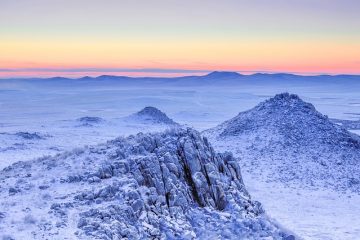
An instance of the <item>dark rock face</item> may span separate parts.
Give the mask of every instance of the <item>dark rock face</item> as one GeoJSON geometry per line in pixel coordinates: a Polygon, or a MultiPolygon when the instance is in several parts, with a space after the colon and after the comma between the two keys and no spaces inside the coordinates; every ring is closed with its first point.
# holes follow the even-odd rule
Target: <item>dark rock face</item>
{"type": "MultiPolygon", "coordinates": [[[[231,154],[215,154],[213,150],[209,145],[207,141],[204,141],[196,132],[188,132],[188,135],[182,136],[175,142],[171,144],[166,143],[160,144],[161,148],[155,149],[157,158],[152,161],[142,161],[138,163],[138,171],[142,171],[143,180],[139,183],[151,187],[155,187],[158,193],[164,196],[167,200],[169,208],[179,205],[183,207],[189,206],[194,203],[202,207],[208,206],[219,210],[223,210],[227,204],[225,197],[229,190],[230,185],[246,193],[241,179],[240,168],[233,158],[231,154]],[[179,203],[180,198],[186,200],[186,202],[179,203]],[[172,144],[176,144],[176,148],[172,148],[172,144]],[[224,184],[223,179],[227,183],[231,185],[224,184]],[[159,173],[161,173],[161,178],[158,177],[159,173]],[[219,169],[223,170],[220,173],[219,169]]],[[[236,198],[237,201],[242,198],[236,198]]]]}
{"type": "MultiPolygon", "coordinates": [[[[8,168],[3,172],[6,178],[1,179],[4,187],[8,186],[22,191],[11,196],[7,193],[8,198],[24,197],[29,194],[42,195],[55,200],[50,206],[43,208],[44,214],[49,221],[49,232],[44,232],[50,236],[56,231],[75,232],[77,237],[83,239],[95,238],[100,239],[176,239],[213,238],[222,237],[232,239],[257,239],[270,236],[274,239],[282,239],[288,235],[265,217],[261,204],[251,199],[243,184],[239,165],[230,153],[216,154],[206,138],[201,137],[199,133],[191,129],[173,129],[173,130],[158,134],[140,134],[126,138],[120,138],[99,146],[91,147],[51,158],[44,158],[28,163],[29,167],[22,167],[23,163],[8,168]],[[32,175],[21,184],[11,185],[13,177],[26,176],[31,169],[32,175]],[[40,186],[29,190],[22,185],[40,186]],[[75,221],[77,231],[70,228],[75,221]],[[61,175],[61,179],[55,180],[54,176],[61,175]],[[45,181],[47,187],[42,189],[45,181]],[[64,177],[59,173],[67,173],[64,177]]],[[[4,209],[9,215],[16,210],[15,206],[4,209]]]]}

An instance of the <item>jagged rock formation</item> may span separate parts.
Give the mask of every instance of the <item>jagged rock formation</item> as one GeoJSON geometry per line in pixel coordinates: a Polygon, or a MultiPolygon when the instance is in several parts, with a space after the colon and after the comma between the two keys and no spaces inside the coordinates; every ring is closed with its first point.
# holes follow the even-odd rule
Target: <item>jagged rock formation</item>
{"type": "Polygon", "coordinates": [[[134,114],[129,117],[132,121],[137,121],[145,123],[151,123],[169,125],[178,125],[178,124],[168,117],[165,113],[154,107],[149,106],[147,107],[146,107],[140,111],[134,114]]]}
{"type": "Polygon", "coordinates": [[[252,171],[262,171],[270,179],[280,180],[285,182],[298,181],[311,185],[321,184],[333,188],[345,190],[349,188],[356,191],[360,191],[360,179],[358,173],[360,169],[360,138],[341,127],[331,122],[328,118],[317,111],[312,104],[304,102],[296,95],[283,93],[261,103],[252,109],[242,113],[230,120],[212,129],[205,131],[204,135],[217,142],[216,146],[228,147],[238,154],[249,165],[245,169],[252,171]]]}
{"type": "Polygon", "coordinates": [[[243,184],[239,166],[230,153],[216,154],[209,142],[195,131],[190,129],[184,130],[179,129],[157,134],[140,134],[126,138],[120,138],[101,145],[80,149],[53,157],[48,157],[28,162],[20,162],[3,170],[0,175],[1,186],[0,191],[0,236],[31,239],[93,239],[199,239],[294,239],[292,235],[288,236],[265,216],[259,203],[251,199],[243,184]]]}

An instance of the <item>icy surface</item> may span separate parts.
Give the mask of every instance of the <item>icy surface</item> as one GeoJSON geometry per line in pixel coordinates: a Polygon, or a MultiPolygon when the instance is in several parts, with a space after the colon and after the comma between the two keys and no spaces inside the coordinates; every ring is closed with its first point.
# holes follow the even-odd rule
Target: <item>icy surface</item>
{"type": "Polygon", "coordinates": [[[244,182],[252,197],[260,201],[267,213],[285,226],[285,227],[294,231],[304,239],[313,240],[339,240],[350,240],[357,239],[360,234],[359,216],[360,210],[360,195],[355,193],[348,192],[344,193],[322,188],[305,188],[301,185],[294,184],[289,186],[278,182],[270,182],[260,176],[256,177],[247,171],[243,171],[244,182]]]}
{"type": "Polygon", "coordinates": [[[286,233],[268,219],[259,203],[251,199],[243,184],[239,165],[230,153],[219,154],[214,152],[208,141],[195,131],[190,129],[184,130],[178,129],[159,134],[140,134],[126,138],[119,138],[101,145],[88,147],[54,156],[26,162],[20,162],[1,170],[0,206],[1,212],[0,231],[3,238],[28,239],[71,239],[78,238],[119,239],[123,238],[132,239],[156,238],[169,239],[191,239],[195,238],[208,239],[224,238],[231,239],[293,239],[293,236],[286,233]]]}

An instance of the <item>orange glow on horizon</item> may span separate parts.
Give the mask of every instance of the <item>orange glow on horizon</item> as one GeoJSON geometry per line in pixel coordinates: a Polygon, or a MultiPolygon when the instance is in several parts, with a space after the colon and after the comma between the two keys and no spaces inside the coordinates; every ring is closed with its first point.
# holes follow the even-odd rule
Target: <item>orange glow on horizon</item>
{"type": "MultiPolygon", "coordinates": [[[[101,75],[109,72],[101,69],[121,68],[126,69],[179,69],[211,71],[216,70],[223,71],[264,72],[262,71],[313,74],[360,74],[360,43],[341,41],[325,42],[318,40],[307,41],[303,40],[296,41],[287,39],[262,41],[253,39],[213,40],[198,39],[190,41],[171,40],[157,41],[132,41],[124,39],[120,41],[101,40],[97,39],[84,41],[78,40],[39,40],[33,39],[25,41],[6,40],[0,40],[0,63],[1,69],[10,69],[14,71],[0,71],[0,77],[21,77],[38,75],[43,76],[68,76],[101,75]],[[30,70],[27,74],[25,70],[17,71],[17,69],[65,69],[90,68],[100,69],[98,73],[75,72],[53,71],[38,71],[30,70]]],[[[185,73],[160,73],[160,75],[189,75],[185,73]]],[[[138,76],[142,74],[130,72],[129,76],[138,76]]],[[[115,71],[109,71],[115,75],[120,75],[115,71]]]]}

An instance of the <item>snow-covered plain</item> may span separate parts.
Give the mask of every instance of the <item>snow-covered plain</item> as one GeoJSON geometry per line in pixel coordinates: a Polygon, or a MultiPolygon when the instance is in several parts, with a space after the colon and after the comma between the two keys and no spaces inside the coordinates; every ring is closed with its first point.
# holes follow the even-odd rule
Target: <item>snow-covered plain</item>
{"type": "MultiPolygon", "coordinates": [[[[153,79],[145,78],[139,79],[103,77],[96,79],[87,78],[74,80],[58,78],[52,79],[0,80],[0,169],[4,168],[15,162],[28,160],[46,155],[54,155],[64,151],[105,142],[120,136],[125,136],[139,132],[151,132],[164,130],[168,127],[161,124],[148,124],[144,122],[129,121],[128,116],[139,111],[147,106],[154,106],[162,110],[177,123],[189,125],[200,131],[211,128],[235,116],[240,112],[250,109],[260,102],[278,93],[285,92],[296,93],[304,100],[313,104],[317,110],[331,118],[350,120],[358,120],[360,116],[360,78],[355,76],[341,76],[301,77],[290,75],[255,75],[246,77],[223,73],[214,73],[204,77],[192,77],[168,79],[153,79]]],[[[285,184],[281,182],[270,182],[260,176],[255,176],[241,163],[245,185],[255,199],[263,203],[266,212],[283,226],[291,230],[305,239],[356,239],[360,234],[360,207],[360,197],[357,193],[318,188],[305,188],[300,184],[285,184]]],[[[351,130],[357,134],[357,130],[351,130]]]]}

